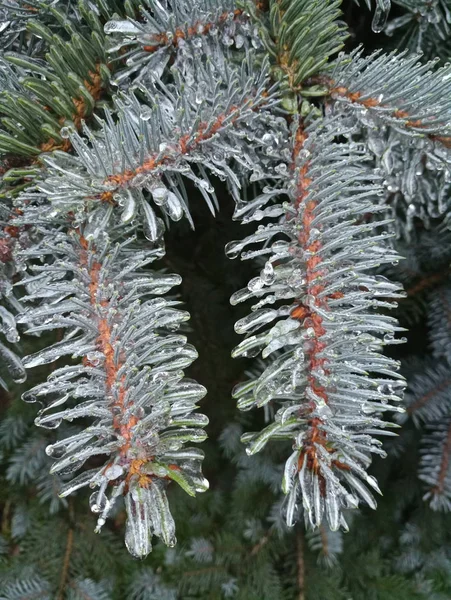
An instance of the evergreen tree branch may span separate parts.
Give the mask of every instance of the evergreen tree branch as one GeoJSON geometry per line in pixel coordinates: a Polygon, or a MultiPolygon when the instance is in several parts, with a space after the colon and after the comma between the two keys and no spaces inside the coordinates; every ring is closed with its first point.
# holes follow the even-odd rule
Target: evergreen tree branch
{"type": "Polygon", "coordinates": [[[117,497],[124,494],[128,514],[126,540],[130,553],[144,557],[151,549],[151,534],[161,535],[167,544],[174,544],[174,523],[168,507],[165,490],[167,482],[174,480],[189,494],[205,490],[208,484],[199,473],[202,451],[181,448],[186,441],[199,442],[206,438],[201,428],[208,422],[204,416],[191,414],[195,404],[206,392],[203,387],[184,379],[180,369],[189,365],[197,355],[183,336],[170,334],[168,330],[176,329],[189,315],[173,307],[177,302],[158,298],[180,280],[176,277],[140,272],[143,267],[161,255],[161,251],[137,252],[130,245],[131,241],[111,246],[107,238],[97,240],[95,244],[86,239],[87,231],[80,230],[65,234],[56,234],[53,242],[46,241],[31,250],[32,254],[49,254],[60,258],[37,270],[38,274],[25,280],[26,285],[34,281],[46,281],[46,287],[36,288],[33,300],[63,293],[60,301],[50,307],[45,303],[28,311],[21,319],[34,332],[65,328],[63,340],[25,359],[28,368],[52,362],[61,355],[71,354],[82,358],[82,365],[54,370],[45,384],[40,384],[23,396],[28,402],[46,398],[48,403],[36,420],[37,425],[53,429],[64,420],[85,417],[97,418],[95,424],[48,447],[46,452],[57,459],[52,468],[53,474],[77,471],[91,456],[106,455],[111,457],[104,466],[84,472],[63,486],[60,495],[64,497],[82,486],[100,487],[91,497],[91,509],[99,514],[97,529],[101,528],[117,497]],[[53,411],[73,398],[85,400],[72,408],[53,411]],[[64,285],[60,280],[61,270],[73,276],[64,285]],[[111,499],[106,498],[106,489],[112,486],[111,499]]]}
{"type": "Polygon", "coordinates": [[[251,48],[253,43],[259,46],[259,40],[244,11],[235,0],[224,0],[219,3],[212,0],[197,0],[193,2],[173,1],[162,4],[153,0],[145,0],[145,5],[142,9],[143,20],[129,19],[125,20],[115,19],[108,22],[105,26],[105,31],[111,38],[109,50],[113,55],[120,50],[118,57],[112,60],[126,60],[126,67],[115,76],[114,83],[118,86],[132,76],[137,75],[135,81],[153,79],[159,76],[175,53],[175,63],[179,62],[178,55],[179,51],[188,60],[193,59],[210,43],[220,41],[217,48],[226,50],[235,43],[237,48],[251,48]]]}
{"type": "Polygon", "coordinates": [[[435,422],[426,426],[426,433],[423,437],[419,470],[419,477],[424,482],[426,490],[424,499],[429,501],[431,506],[434,510],[449,511],[451,507],[451,481],[450,464],[451,442],[451,423],[449,417],[441,422],[435,422]]]}
{"type": "Polygon", "coordinates": [[[275,60],[285,82],[292,92],[301,92],[305,95],[319,95],[316,90],[308,90],[305,82],[319,72],[327,63],[332,55],[341,50],[348,35],[346,29],[339,20],[341,13],[339,8],[341,0],[271,0],[269,19],[270,23],[268,36],[263,38],[267,49],[275,60]]]}
{"type": "Polygon", "coordinates": [[[433,71],[436,60],[422,65],[416,56],[407,56],[403,53],[382,54],[378,51],[367,57],[362,57],[362,50],[356,50],[349,56],[345,56],[337,61],[336,66],[329,76],[319,81],[328,83],[331,96],[337,102],[359,109],[356,115],[369,115],[383,123],[389,124],[399,132],[411,135],[427,137],[434,142],[438,142],[446,148],[451,147],[451,137],[450,120],[451,106],[446,99],[451,88],[451,80],[449,76],[449,67],[445,66],[433,71]],[[388,71],[391,75],[389,81],[385,78],[388,71]]]}
{"type": "MultiPolygon", "coordinates": [[[[186,192],[181,175],[193,181],[214,213],[217,200],[206,170],[227,181],[228,190],[235,198],[239,198],[240,179],[228,165],[233,160],[238,161],[241,169],[248,173],[258,169],[263,152],[273,144],[273,136],[264,137],[272,127],[279,138],[286,132],[280,119],[269,114],[276,102],[273,91],[269,90],[267,70],[265,65],[260,73],[254,73],[250,62],[245,61],[239,69],[225,67],[225,86],[213,82],[214,68],[206,70],[193,95],[187,96],[181,91],[187,86],[183,78],[175,73],[177,86],[152,85],[149,91],[141,90],[147,103],[142,105],[134,94],[120,95],[115,102],[118,119],[116,124],[107,110],[107,121],[100,121],[102,132],[95,135],[84,125],[83,131],[90,145],[74,130],[62,130],[62,136],[67,134],[78,155],[73,157],[58,152],[42,157],[47,166],[44,181],[36,181],[36,189],[22,193],[23,200],[38,205],[35,218],[41,222],[47,212],[51,220],[54,209],[66,214],[72,212],[79,216],[87,208],[91,209],[90,219],[99,223],[105,214],[102,206],[96,211],[96,205],[104,203],[119,207],[122,223],[138,222],[134,218],[141,214],[146,237],[154,242],[162,236],[164,225],[142,192],[150,192],[154,203],[165,216],[176,221],[185,215],[190,218],[186,192]],[[251,148],[247,142],[249,138],[262,140],[251,148]],[[49,202],[45,209],[39,199],[45,196],[49,202]],[[203,95],[207,89],[213,90],[212,95],[203,95]]],[[[102,227],[109,227],[107,218],[102,227]]]]}
{"type": "Polygon", "coordinates": [[[449,393],[451,383],[451,379],[449,367],[447,363],[433,359],[420,362],[416,361],[411,364],[406,364],[405,368],[409,383],[404,400],[406,407],[406,415],[413,418],[415,424],[432,422],[443,418],[448,415],[450,410],[449,393]]]}
{"type": "Polygon", "coordinates": [[[71,148],[69,140],[60,135],[61,127],[69,122],[79,130],[82,120],[92,116],[95,106],[107,89],[110,77],[110,71],[107,65],[103,41],[97,31],[103,31],[98,17],[93,13],[91,20],[96,19],[96,31],[90,38],[78,32],[73,32],[70,40],[65,42],[61,36],[54,35],[41,23],[33,22],[32,30],[41,37],[46,38],[49,44],[46,67],[42,66],[42,61],[14,53],[7,53],[0,59],[0,77],[3,72],[8,81],[8,86],[0,95],[0,111],[4,116],[2,123],[5,129],[0,135],[0,148],[2,152],[34,157],[44,152],[50,152],[57,149],[67,152],[71,148]]]}
{"type": "MultiPolygon", "coordinates": [[[[260,275],[232,297],[233,304],[254,297],[260,299],[249,316],[237,322],[235,331],[249,335],[235,350],[235,355],[253,356],[262,350],[263,359],[281,347],[285,351],[271,362],[261,376],[238,386],[234,392],[239,407],[244,410],[276,400],[281,405],[274,422],[260,432],[243,435],[250,454],[260,451],[270,439],[293,439],[294,451],[286,464],[283,488],[288,497],[286,522],[293,525],[297,499],[299,495],[313,527],[319,526],[325,513],[333,531],[345,523],[341,508],[355,506],[360,498],[374,507],[376,502],[358,477],[377,490],[376,482],[365,473],[371,452],[382,453],[370,434],[386,426],[378,417],[384,409],[397,410],[396,404],[386,404],[386,399],[399,400],[396,392],[405,386],[396,372],[400,365],[378,353],[385,343],[398,343],[393,334],[400,329],[391,317],[367,312],[369,306],[389,307],[394,305],[383,299],[403,296],[396,284],[367,273],[373,266],[397,260],[396,256],[382,246],[388,235],[370,233],[385,222],[357,224],[356,220],[362,212],[376,213],[380,209],[368,198],[377,188],[368,184],[363,155],[346,145],[333,142],[340,121],[334,120],[333,135],[314,121],[308,127],[293,123],[293,161],[285,188],[278,191],[290,194],[291,203],[283,208],[286,216],[278,222],[262,227],[243,241],[231,243],[227,249],[230,256],[235,256],[249,244],[264,242],[264,252],[271,255],[260,275]],[[292,299],[294,303],[274,308],[263,308],[282,299],[292,299]],[[269,331],[249,336],[275,320],[279,321],[269,331]],[[366,379],[368,372],[379,373],[379,377],[366,379]],[[356,495],[346,492],[344,485],[349,485],[356,495]]],[[[269,191],[237,212],[249,221],[271,197],[269,191]]],[[[247,252],[243,257],[254,257],[255,252],[247,252]]]]}

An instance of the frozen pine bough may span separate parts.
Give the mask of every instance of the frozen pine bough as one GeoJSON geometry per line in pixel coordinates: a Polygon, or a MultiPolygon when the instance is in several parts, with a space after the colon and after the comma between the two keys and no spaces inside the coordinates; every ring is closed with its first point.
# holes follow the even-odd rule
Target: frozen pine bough
{"type": "MultiPolygon", "coordinates": [[[[245,260],[261,253],[268,256],[259,276],[231,297],[234,304],[251,298],[255,300],[251,314],[236,323],[236,332],[248,335],[235,350],[235,356],[254,356],[261,351],[269,363],[261,375],[238,386],[233,392],[242,410],[274,404],[278,407],[273,422],[261,431],[243,435],[249,455],[258,452],[271,440],[293,440],[293,452],[286,463],[282,489],[287,494],[286,517],[288,525],[294,525],[299,503],[303,506],[307,519],[313,527],[319,527],[325,516],[332,531],[346,525],[342,510],[357,507],[361,501],[375,508],[376,504],[372,491],[380,492],[376,480],[367,473],[372,454],[386,455],[374,434],[391,434],[385,429],[391,424],[381,418],[384,412],[404,410],[398,405],[404,385],[398,362],[381,354],[385,345],[403,342],[394,335],[401,330],[395,318],[374,311],[393,308],[404,294],[399,286],[373,271],[382,264],[398,262],[399,256],[386,243],[389,236],[383,229],[386,221],[367,218],[383,210],[376,198],[383,191],[379,182],[375,183],[363,145],[337,140],[337,131],[345,138],[349,136],[339,116],[319,122],[295,121],[292,126],[292,160],[280,192],[290,199],[282,204],[283,214],[275,223],[259,226],[256,232],[241,241],[231,243],[226,250],[234,256],[240,251],[245,260]],[[270,356],[280,350],[275,360],[270,356]]],[[[248,222],[260,219],[260,212],[273,196],[269,189],[237,212],[248,222]]]]}
{"type": "MultiPolygon", "coordinates": [[[[146,82],[161,78],[171,58],[181,71],[187,73],[195,71],[200,65],[197,61],[202,60],[206,52],[210,51],[213,58],[227,61],[228,50],[231,46],[239,50],[262,47],[256,23],[252,21],[248,12],[234,0],[224,0],[220,2],[213,0],[198,0],[194,2],[161,2],[153,0],[144,0],[141,12],[142,18],[114,19],[105,24],[105,31],[108,35],[109,46],[108,51],[113,58],[119,50],[125,53],[126,59],[125,64],[113,81],[114,85],[129,85],[131,77],[134,84],[141,81],[146,82]]],[[[204,93],[210,92],[205,85],[204,93]]],[[[193,84],[196,77],[191,76],[193,84]]]]}
{"type": "Polygon", "coordinates": [[[127,513],[126,544],[132,555],[143,557],[150,551],[152,534],[158,535],[170,546],[175,543],[175,527],[165,494],[169,481],[176,481],[189,495],[206,489],[207,483],[200,471],[202,451],[184,444],[204,441],[206,418],[193,412],[206,390],[195,382],[184,379],[183,372],[198,354],[176,330],[187,320],[189,314],[175,307],[179,301],[158,297],[180,282],[180,277],[149,272],[147,264],[164,256],[163,234],[170,222],[191,217],[186,182],[193,181],[213,214],[219,209],[211,176],[224,180],[231,195],[238,201],[243,176],[272,165],[274,148],[284,140],[286,121],[276,109],[279,101],[269,75],[269,63],[264,57],[256,71],[255,56],[248,45],[239,64],[229,56],[229,43],[213,36],[207,48],[194,44],[199,61],[187,68],[182,59],[172,66],[170,77],[152,79],[147,88],[140,84],[116,94],[111,105],[88,126],[85,121],[63,122],[57,138],[63,143],[42,156],[42,167],[20,196],[21,213],[15,215],[14,226],[32,229],[36,244],[16,256],[22,267],[34,273],[21,279],[27,291],[24,301],[32,307],[18,318],[28,335],[54,330],[64,331],[62,340],[24,360],[28,369],[51,363],[66,355],[80,363],[54,370],[46,382],[25,393],[23,400],[45,404],[36,420],[37,425],[54,429],[63,421],[91,418],[93,425],[48,447],[48,454],[57,460],[51,471],[67,479],[72,472],[85,469],[60,490],[63,497],[85,486],[92,486],[91,509],[98,514],[99,531],[119,496],[124,496],[127,513]],[[106,459],[102,468],[90,469],[90,462],[106,459]],[[214,46],[214,60],[206,57],[214,46]]]}
{"type": "Polygon", "coordinates": [[[84,486],[94,489],[90,499],[91,510],[99,515],[97,530],[101,528],[119,496],[124,496],[127,514],[126,545],[132,555],[142,558],[150,552],[152,535],[158,535],[169,547],[175,544],[175,524],[168,505],[166,490],[169,481],[175,481],[190,495],[207,490],[208,484],[200,472],[203,451],[185,444],[202,442],[206,437],[203,428],[209,422],[205,416],[196,412],[197,402],[207,393],[204,387],[184,377],[183,371],[198,355],[177,330],[189,318],[189,314],[177,308],[179,301],[166,299],[162,296],[181,281],[179,276],[149,271],[146,267],[162,254],[160,249],[147,251],[137,248],[132,237],[123,242],[112,243],[105,235],[93,239],[81,228],[69,234],[55,231],[26,253],[27,258],[49,256],[49,264],[32,268],[33,274],[23,279],[33,301],[40,304],[20,315],[19,322],[26,323],[28,334],[57,329],[64,331],[61,341],[24,359],[28,368],[50,363],[62,356],[69,355],[78,360],[76,364],[54,370],[45,382],[26,392],[22,398],[27,402],[38,402],[44,405],[35,421],[38,426],[51,429],[58,427],[62,420],[90,419],[93,423],[75,434],[47,446],[47,454],[56,460],[51,470],[67,479],[60,493],[63,497],[84,486]],[[106,457],[100,467],[86,469],[77,476],[71,476],[96,456],[106,457]]]}
{"type": "MultiPolygon", "coordinates": [[[[0,323],[7,342],[0,349],[17,382],[26,376],[17,345],[19,332],[36,336],[54,331],[53,344],[24,358],[27,369],[53,364],[46,381],[25,392],[23,400],[42,404],[36,424],[54,430],[64,421],[83,423],[78,430],[51,443],[47,453],[55,459],[52,470],[64,479],[63,496],[84,487],[92,488],[91,504],[100,530],[119,497],[124,497],[127,514],[126,543],[132,555],[143,557],[150,551],[154,533],[171,547],[175,542],[175,527],[165,492],[172,481],[192,495],[208,488],[200,469],[203,453],[195,444],[205,439],[206,418],[195,410],[207,390],[183,375],[197,355],[182,331],[188,316],[171,290],[181,278],[155,269],[154,261],[163,259],[166,232],[184,218],[195,227],[193,202],[204,201],[214,216],[221,208],[215,190],[225,191],[236,204],[235,217],[248,225],[257,222],[257,231],[227,246],[227,255],[255,261],[260,274],[232,296],[232,304],[253,300],[251,314],[239,320],[235,331],[246,336],[232,354],[249,358],[261,354],[264,367],[232,392],[242,410],[263,406],[269,424],[261,431],[243,435],[249,454],[261,452],[270,440],[288,440],[293,448],[286,458],[282,488],[287,497],[285,518],[293,526],[301,508],[311,527],[346,528],[346,511],[364,503],[374,507],[378,484],[368,471],[372,455],[385,455],[379,435],[392,435],[389,413],[398,412],[404,384],[397,361],[384,355],[385,346],[402,342],[402,328],[390,311],[404,295],[400,285],[382,276],[400,261],[392,238],[414,239],[417,225],[427,230],[438,218],[448,230],[451,159],[451,69],[408,53],[364,53],[362,49],[338,55],[348,34],[337,0],[126,0],[77,0],[64,12],[58,2],[30,3],[17,23],[8,17],[19,3],[9,0],[2,9],[10,22],[7,49],[0,56],[1,170],[2,266],[0,323]]],[[[436,507],[448,506],[449,427],[439,427],[425,442],[428,448],[439,438],[440,452],[424,451],[420,476],[425,481],[439,480],[431,494],[436,507]]],[[[373,30],[386,30],[390,0],[364,1],[360,8],[374,10],[373,30]]],[[[446,350],[449,338],[439,337],[436,344],[446,350]]],[[[444,315],[435,307],[438,323],[444,315]]]]}

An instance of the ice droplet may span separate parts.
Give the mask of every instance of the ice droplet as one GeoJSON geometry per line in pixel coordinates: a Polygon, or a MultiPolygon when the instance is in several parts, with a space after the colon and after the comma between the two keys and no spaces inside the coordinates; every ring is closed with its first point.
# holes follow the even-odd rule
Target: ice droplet
{"type": "Polygon", "coordinates": [[[113,480],[116,479],[122,475],[124,471],[123,467],[119,465],[114,465],[105,470],[105,475],[109,480],[113,480]]]}
{"type": "Polygon", "coordinates": [[[5,328],[5,335],[7,340],[11,343],[16,343],[20,340],[20,336],[18,334],[17,330],[14,328],[5,328]]]}
{"type": "Polygon", "coordinates": [[[118,32],[128,34],[137,34],[141,31],[130,21],[124,20],[111,20],[104,25],[104,32],[107,34],[114,33],[118,32]]]}
{"type": "Polygon", "coordinates": [[[183,208],[181,203],[176,194],[172,192],[169,192],[166,207],[166,211],[170,218],[175,221],[179,221],[183,216],[183,208]]]}
{"type": "Polygon", "coordinates": [[[137,207],[136,206],[136,201],[133,194],[130,190],[126,190],[124,193],[126,197],[123,201],[123,210],[121,216],[121,223],[128,223],[133,220],[136,214],[137,207]]]}
{"type": "Polygon", "coordinates": [[[145,219],[143,225],[143,229],[145,237],[150,241],[155,242],[161,238],[164,232],[164,222],[159,218],[157,218],[154,212],[150,206],[146,201],[143,201],[142,204],[145,219]]]}
{"type": "Polygon", "coordinates": [[[228,243],[227,243],[225,247],[225,252],[228,258],[233,259],[237,258],[238,257],[243,246],[241,241],[232,241],[228,243]]]}
{"type": "Polygon", "coordinates": [[[37,397],[36,393],[32,390],[31,390],[24,392],[21,397],[24,402],[29,403],[34,403],[37,401],[37,397]]]}
{"type": "Polygon", "coordinates": [[[260,328],[266,324],[272,322],[277,315],[277,311],[270,309],[262,309],[259,311],[257,311],[237,321],[235,325],[235,331],[240,334],[254,331],[260,328]]]}
{"type": "Polygon", "coordinates": [[[310,241],[313,241],[318,239],[321,234],[320,230],[319,230],[316,228],[312,228],[310,231],[310,241]]]}
{"type": "Polygon", "coordinates": [[[324,402],[318,402],[318,403],[315,409],[315,413],[322,419],[327,419],[332,417],[333,415],[332,411],[328,405],[324,402]]]}
{"type": "Polygon", "coordinates": [[[166,203],[168,198],[169,191],[164,185],[160,184],[156,184],[155,187],[152,187],[151,190],[152,197],[156,205],[160,206],[166,203]]]}
{"type": "Polygon", "coordinates": [[[63,445],[60,446],[48,445],[45,449],[46,454],[51,457],[55,459],[59,459],[63,457],[66,452],[66,447],[63,445]]]}
{"type": "Polygon", "coordinates": [[[392,395],[394,392],[393,387],[388,383],[384,383],[380,385],[379,385],[377,389],[379,393],[386,395],[392,395]]]}
{"type": "Polygon", "coordinates": [[[249,281],[248,286],[249,291],[255,292],[260,290],[264,287],[264,283],[260,277],[256,277],[249,281]]]}
{"type": "Polygon", "coordinates": [[[90,495],[89,501],[90,507],[92,512],[97,513],[102,512],[105,508],[107,504],[108,500],[104,493],[101,491],[97,492],[97,491],[90,495]]]}
{"type": "Polygon", "coordinates": [[[386,24],[390,10],[391,6],[391,0],[377,0],[377,4],[372,22],[372,30],[376,33],[380,33],[384,28],[386,24]]]}
{"type": "Polygon", "coordinates": [[[207,96],[207,86],[206,82],[201,81],[195,94],[195,101],[198,105],[202,104],[207,96]]]}
{"type": "Polygon", "coordinates": [[[269,285],[273,283],[275,279],[275,274],[273,266],[271,262],[267,261],[265,265],[263,270],[261,272],[260,276],[263,282],[267,285],[269,285]]]}
{"type": "Polygon", "coordinates": [[[54,429],[58,428],[62,421],[62,419],[61,418],[51,419],[42,419],[42,421],[40,417],[35,418],[35,424],[40,427],[42,427],[48,429],[54,429]]]}
{"type": "Polygon", "coordinates": [[[60,132],[60,136],[64,139],[69,139],[71,135],[75,134],[75,130],[74,128],[70,126],[66,126],[66,127],[61,128],[60,132]]]}
{"type": "Polygon", "coordinates": [[[152,110],[150,107],[144,106],[141,111],[140,116],[141,120],[146,121],[150,120],[150,119],[152,116],[152,110]]]}

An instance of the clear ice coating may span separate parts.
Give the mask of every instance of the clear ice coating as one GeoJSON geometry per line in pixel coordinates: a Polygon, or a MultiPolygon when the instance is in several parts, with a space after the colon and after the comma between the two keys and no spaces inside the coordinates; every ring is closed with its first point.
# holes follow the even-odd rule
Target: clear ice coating
{"type": "Polygon", "coordinates": [[[23,383],[26,379],[26,371],[22,362],[20,358],[16,354],[3,344],[0,341],[0,357],[10,374],[13,379],[16,383],[23,383]]]}
{"type": "Polygon", "coordinates": [[[385,28],[391,7],[391,0],[376,0],[376,5],[374,14],[372,22],[372,30],[376,33],[380,33],[385,28]]]}
{"type": "MultiPolygon", "coordinates": [[[[374,273],[374,267],[400,259],[387,242],[389,234],[382,230],[390,220],[367,218],[380,213],[378,195],[382,193],[382,183],[362,161],[366,149],[353,142],[346,121],[346,114],[331,115],[322,122],[306,119],[303,147],[280,182],[280,189],[288,189],[291,202],[284,205],[284,217],[274,210],[272,224],[258,225],[256,231],[240,241],[227,244],[226,252],[230,258],[252,259],[264,248],[266,262],[260,262],[258,276],[251,279],[247,287],[233,294],[231,304],[254,300],[250,314],[238,320],[234,329],[247,337],[233,350],[233,356],[262,356],[249,379],[235,387],[233,394],[241,410],[270,407],[275,417],[260,432],[244,434],[242,438],[248,454],[258,453],[272,440],[290,440],[293,450],[286,463],[282,486],[286,495],[285,518],[288,525],[294,525],[301,507],[312,528],[326,521],[332,531],[347,527],[343,512],[362,503],[376,507],[373,491],[380,494],[376,481],[366,473],[372,454],[385,455],[380,442],[372,436],[387,425],[379,416],[386,411],[399,411],[398,404],[405,385],[404,379],[397,373],[400,364],[382,354],[383,345],[402,342],[396,335],[402,329],[392,316],[373,310],[391,308],[393,300],[404,296],[400,285],[374,273]],[[299,201],[299,175],[310,183],[304,194],[316,202],[299,201]],[[340,133],[348,142],[336,141],[340,133]]],[[[252,201],[250,210],[239,209],[242,221],[260,223],[259,209],[268,201],[285,202],[269,190],[252,201]]],[[[295,141],[298,124],[295,120],[291,130],[295,141]]]]}
{"type": "MultiPolygon", "coordinates": [[[[94,418],[94,425],[47,448],[47,454],[55,459],[53,472],[68,474],[96,453],[109,456],[103,467],[74,477],[60,492],[64,496],[88,484],[94,490],[91,502],[100,529],[117,497],[124,494],[127,508],[126,544],[133,556],[144,557],[151,549],[151,535],[159,535],[170,547],[175,543],[174,524],[166,500],[166,483],[176,481],[189,495],[207,489],[201,471],[202,453],[185,445],[204,441],[206,419],[193,411],[206,390],[197,383],[184,379],[182,370],[196,358],[196,352],[177,331],[189,316],[177,308],[177,301],[157,298],[179,283],[179,277],[156,273],[147,266],[164,253],[162,238],[169,221],[190,218],[184,177],[196,185],[213,214],[219,207],[209,176],[217,176],[237,202],[235,217],[246,223],[266,223],[245,239],[226,245],[230,258],[258,259],[257,275],[231,298],[233,304],[253,299],[252,314],[239,320],[235,329],[247,337],[234,351],[234,356],[263,356],[262,370],[233,392],[243,410],[262,406],[275,420],[259,434],[245,437],[249,454],[261,450],[272,438],[289,440],[294,449],[286,464],[283,488],[287,496],[286,521],[293,525],[299,505],[315,527],[326,517],[332,530],[346,525],[341,511],[364,502],[374,507],[375,482],[365,474],[372,453],[384,453],[372,435],[382,426],[379,414],[393,409],[405,384],[398,377],[396,363],[380,353],[384,345],[398,343],[396,321],[374,310],[390,308],[390,300],[401,297],[399,287],[372,275],[372,269],[399,259],[387,242],[388,232],[376,233],[371,216],[381,211],[385,193],[378,182],[381,177],[397,208],[405,199],[407,230],[413,229],[414,219],[444,214],[449,196],[449,156],[426,139],[417,153],[427,116],[428,132],[441,134],[448,116],[443,91],[449,72],[395,56],[364,57],[357,52],[336,63],[335,84],[374,102],[352,102],[350,92],[330,103],[338,118],[325,118],[323,130],[306,121],[306,141],[293,162],[285,118],[272,114],[277,98],[269,93],[268,64],[253,65],[252,48],[261,48],[257,27],[251,26],[246,13],[236,15],[234,0],[178,2],[154,2],[151,21],[144,12],[140,21],[114,19],[104,26],[113,43],[110,52],[123,48],[126,54],[115,75],[115,85],[134,83],[139,92],[118,93],[114,100],[114,116],[106,107],[94,133],[83,125],[83,137],[72,127],[62,127],[61,136],[72,143],[74,155],[58,152],[43,158],[48,168],[28,209],[41,223],[71,216],[84,234],[81,244],[55,229],[46,232],[48,244],[25,250],[26,256],[46,267],[26,282],[29,297],[42,302],[22,319],[32,333],[64,327],[67,333],[62,342],[24,359],[28,368],[49,363],[66,354],[79,363],[74,371],[56,369],[45,384],[26,392],[23,400],[43,404],[36,423],[51,428],[80,417],[94,418]],[[374,185],[360,165],[367,148],[352,141],[353,135],[379,128],[367,145],[379,168],[374,185]],[[415,97],[416,122],[399,110],[407,84],[421,80],[429,93],[415,97]],[[308,209],[295,184],[306,170],[315,206],[308,209]],[[239,197],[249,180],[258,189],[270,181],[251,202],[239,197]],[[431,172],[444,185],[422,190],[423,170],[431,172]],[[106,236],[117,234],[129,238],[130,244],[110,244],[106,236]],[[316,220],[308,232],[309,248],[301,241],[304,224],[316,220]],[[144,252],[134,245],[133,234],[147,239],[144,252]],[[229,60],[230,50],[244,49],[243,60],[229,60]],[[425,214],[418,197],[435,197],[425,214]],[[157,81],[170,64],[170,84],[157,81]],[[396,132],[411,137],[400,149],[396,132]],[[98,351],[99,330],[109,351],[98,351]],[[208,57],[208,69],[198,68],[208,57]],[[344,134],[339,145],[334,136],[344,134]],[[345,128],[347,119],[355,130],[345,128]]],[[[390,7],[389,0],[376,0],[373,31],[383,31],[390,7]]],[[[0,350],[18,382],[26,372],[13,352],[0,350]]],[[[6,315],[4,331],[8,342],[16,343],[17,335],[6,315]]],[[[378,228],[387,229],[388,221],[379,219],[378,228]]]]}
{"type": "MultiPolygon", "coordinates": [[[[62,421],[91,420],[91,425],[48,446],[45,453],[54,460],[50,472],[70,477],[59,493],[64,497],[85,486],[91,487],[90,508],[98,517],[96,531],[100,531],[119,496],[124,495],[127,510],[126,545],[133,556],[143,558],[152,549],[151,538],[157,534],[169,547],[175,544],[175,526],[166,495],[166,487],[172,480],[191,496],[209,487],[201,471],[203,451],[190,447],[207,439],[204,428],[208,423],[208,418],[196,412],[198,402],[207,393],[204,387],[184,377],[182,369],[190,365],[198,353],[177,330],[189,317],[188,313],[177,308],[179,301],[162,297],[182,280],[179,276],[155,271],[148,266],[161,256],[161,248],[137,246],[133,238],[121,243],[111,242],[107,234],[85,237],[94,228],[102,228],[109,207],[100,207],[86,224],[69,233],[50,229],[42,242],[23,251],[30,260],[45,258],[40,264],[40,276],[45,276],[45,286],[36,286],[33,295],[33,305],[19,317],[32,331],[65,328],[64,339],[24,359],[28,369],[51,362],[66,353],[82,359],[78,364],[55,369],[47,380],[22,394],[24,401],[41,405],[35,424],[48,429],[58,428],[62,421]],[[102,466],[74,475],[93,456],[107,458],[102,466]],[[48,293],[59,291],[52,305],[48,305],[48,293]]],[[[16,380],[25,372],[17,358],[0,344],[0,354],[16,370],[16,380]]],[[[122,200],[127,203],[130,197],[126,192],[122,200]]]]}
{"type": "MultiPolygon", "coordinates": [[[[142,82],[153,81],[161,76],[161,71],[158,67],[160,63],[165,63],[173,56],[175,65],[179,68],[188,71],[190,88],[198,82],[199,76],[195,76],[190,68],[191,64],[209,51],[210,56],[222,62],[226,61],[226,53],[229,47],[246,50],[261,47],[257,27],[253,26],[246,13],[235,13],[237,3],[232,0],[223,0],[219,3],[208,0],[190,0],[176,3],[171,11],[166,2],[158,3],[158,9],[152,10],[151,19],[145,11],[139,21],[130,20],[126,21],[113,19],[105,24],[104,30],[110,37],[108,48],[109,52],[116,52],[123,47],[127,47],[127,68],[120,71],[117,76],[118,84],[131,78],[142,82]],[[143,46],[152,47],[152,52],[143,52],[143,46]],[[182,36],[173,36],[175,30],[183,32],[182,36]]],[[[198,92],[193,94],[193,101],[201,104],[206,95],[198,92]]]]}
{"type": "Polygon", "coordinates": [[[170,547],[175,546],[176,542],[174,521],[170,511],[165,490],[160,481],[156,480],[145,487],[140,487],[133,479],[129,490],[125,497],[125,501],[127,518],[126,525],[125,542],[130,554],[136,558],[145,558],[152,548],[151,544],[152,536],[157,535],[170,547]]]}
{"type": "MultiPolygon", "coordinates": [[[[208,69],[195,69],[195,78],[192,69],[177,63],[171,67],[175,81],[171,86],[159,85],[153,76],[150,81],[136,83],[135,87],[113,97],[114,118],[107,108],[103,120],[99,118],[95,133],[85,124],[81,135],[72,127],[63,127],[61,134],[71,140],[74,155],[57,152],[45,156],[46,173],[37,183],[38,189],[49,201],[39,218],[51,219],[70,214],[81,220],[86,216],[85,207],[89,208],[90,227],[86,239],[92,239],[114,225],[111,219],[119,213],[122,224],[135,230],[140,228],[150,242],[159,243],[170,220],[179,222],[185,215],[193,226],[185,183],[188,179],[197,187],[211,212],[215,214],[220,207],[210,179],[212,175],[224,181],[234,199],[238,200],[241,184],[241,170],[250,172],[262,161],[262,148],[248,142],[252,139],[261,139],[271,127],[275,156],[282,139],[286,136],[286,125],[270,110],[275,101],[274,94],[263,95],[262,91],[268,87],[269,61],[265,59],[258,71],[252,67],[250,56],[239,64],[221,57],[210,56],[208,69]],[[238,154],[240,158],[237,174],[230,165],[238,154]],[[251,108],[248,98],[256,96],[251,108]]],[[[107,29],[116,31],[123,22],[112,21],[107,29]]],[[[158,59],[158,52],[145,52],[144,56],[150,60],[158,59]]],[[[267,212],[262,211],[261,217],[270,216],[273,207],[268,207],[267,212]]],[[[186,14],[191,19],[196,12],[196,6],[186,14]]],[[[170,44],[169,53],[175,48],[170,44]]]]}

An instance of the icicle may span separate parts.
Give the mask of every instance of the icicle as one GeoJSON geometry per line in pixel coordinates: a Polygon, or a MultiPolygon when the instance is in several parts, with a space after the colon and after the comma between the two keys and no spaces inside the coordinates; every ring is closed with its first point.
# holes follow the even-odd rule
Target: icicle
{"type": "Polygon", "coordinates": [[[26,379],[26,372],[24,367],[20,359],[10,350],[0,342],[0,356],[2,359],[11,376],[16,383],[23,383],[26,379]]]}
{"type": "Polygon", "coordinates": [[[372,30],[376,33],[380,33],[384,28],[386,24],[390,10],[391,6],[391,0],[376,0],[377,4],[375,10],[374,16],[372,22],[372,30]]]}

